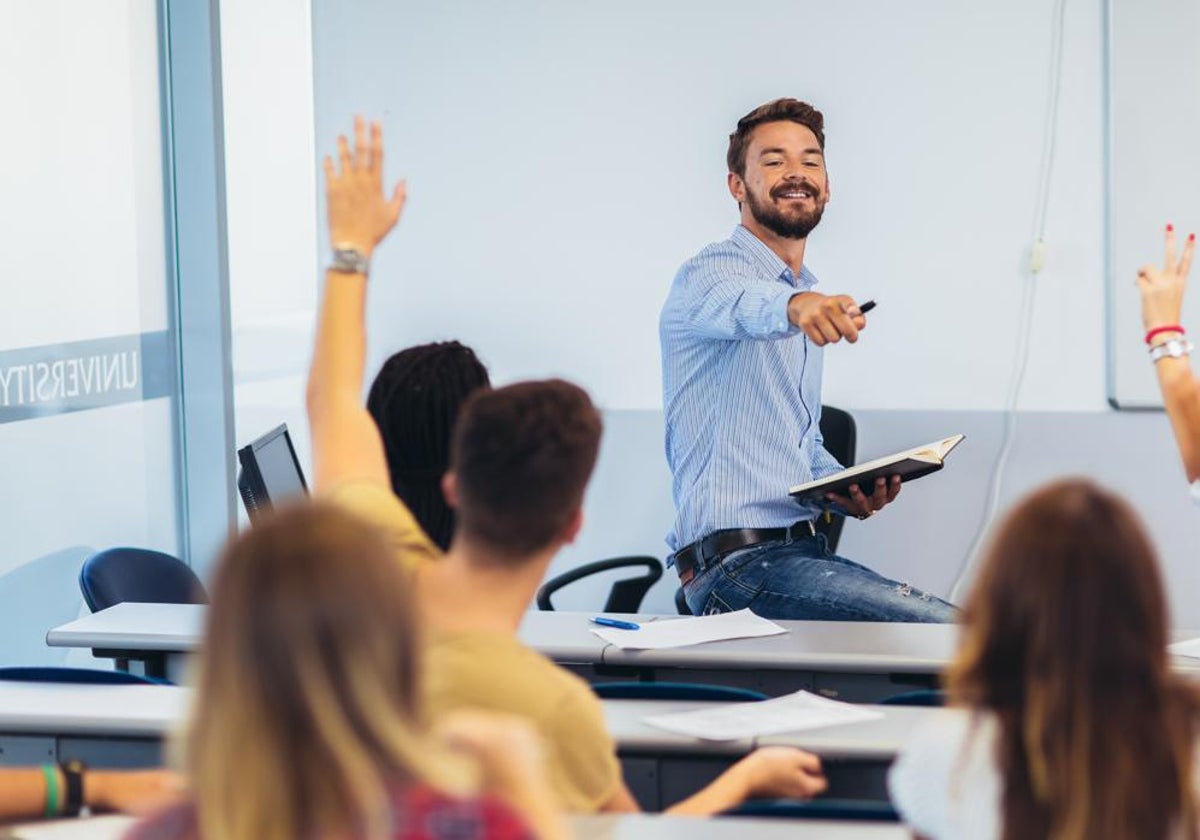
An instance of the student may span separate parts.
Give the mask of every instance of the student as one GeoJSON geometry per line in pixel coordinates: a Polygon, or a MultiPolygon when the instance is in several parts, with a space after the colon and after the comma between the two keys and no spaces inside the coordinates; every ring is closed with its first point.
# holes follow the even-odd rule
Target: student
{"type": "Polygon", "coordinates": [[[1194,763],[1200,702],[1195,689],[1168,671],[1167,606],[1154,550],[1135,512],[1121,499],[1085,480],[1065,480],[1046,486],[1020,503],[999,528],[962,615],[962,643],[947,676],[948,695],[959,712],[916,736],[898,759],[888,778],[893,801],[911,828],[922,837],[1003,840],[1155,840],[1197,836],[1194,763]]]}
{"type": "Polygon", "coordinates": [[[448,465],[450,434],[462,402],[476,390],[490,386],[488,371],[473,351],[455,340],[411,347],[393,354],[382,366],[369,391],[367,408],[378,427],[383,440],[392,489],[413,514],[431,540],[443,551],[449,547],[454,528],[454,515],[441,490],[441,481],[448,465]]]}
{"type": "Polygon", "coordinates": [[[451,724],[446,741],[473,754],[482,771],[473,787],[466,765],[455,761],[419,721],[419,629],[412,610],[411,577],[376,532],[337,507],[314,504],[279,512],[235,540],[217,562],[191,718],[181,745],[191,798],[150,819],[132,834],[134,840],[349,838],[495,838],[560,837],[562,829],[543,777],[535,738],[519,722],[451,724]]]}
{"type": "Polygon", "coordinates": [[[117,811],[135,813],[145,812],[175,797],[178,789],[178,775],[164,770],[127,771],[87,769],[69,765],[46,765],[40,768],[0,768],[0,822],[44,816],[50,818],[78,815],[83,808],[95,812],[117,811]],[[78,787],[68,778],[78,774],[78,787]]]}
{"type": "Polygon", "coordinates": [[[1180,254],[1173,226],[1167,224],[1165,236],[1166,244],[1163,266],[1145,265],[1139,270],[1137,284],[1141,293],[1143,322],[1146,330],[1145,342],[1155,369],[1167,411],[1187,477],[1192,484],[1193,498],[1200,504],[1200,381],[1193,375],[1190,362],[1191,342],[1186,339],[1181,321],[1181,308],[1195,245],[1194,233],[1189,235],[1180,254]]]}
{"type": "MultiPolygon", "coordinates": [[[[427,664],[429,711],[437,715],[453,708],[482,708],[522,715],[533,723],[545,740],[551,777],[560,804],[572,811],[628,811],[638,807],[623,782],[599,701],[583,681],[520,644],[515,630],[554,554],[580,531],[583,492],[595,462],[600,433],[600,417],[582,390],[562,381],[526,383],[474,394],[462,410],[452,449],[452,469],[444,481],[448,499],[457,511],[460,523],[449,553],[442,557],[388,487],[388,475],[379,434],[359,399],[363,372],[365,299],[369,256],[399,218],[404,199],[403,181],[387,200],[382,193],[382,142],[380,128],[357,120],[354,150],[339,137],[339,167],[326,160],[330,233],[336,254],[325,287],[309,384],[308,401],[317,492],[384,528],[401,563],[416,570],[416,589],[432,642],[427,664]]],[[[703,791],[673,809],[680,813],[710,814],[735,805],[750,796],[810,796],[825,789],[818,758],[796,749],[759,749],[703,791]]]]}

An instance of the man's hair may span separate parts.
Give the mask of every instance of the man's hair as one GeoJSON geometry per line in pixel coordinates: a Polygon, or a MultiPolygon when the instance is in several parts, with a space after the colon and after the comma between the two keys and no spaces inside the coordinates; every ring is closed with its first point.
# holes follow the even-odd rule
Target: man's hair
{"type": "Polygon", "coordinates": [[[825,147],[825,140],[822,113],[807,103],[791,98],[780,98],[760,106],[741,118],[738,122],[736,130],[730,135],[727,156],[728,171],[743,177],[745,173],[746,155],[752,133],[757,126],[769,122],[791,121],[808,128],[815,134],[822,152],[825,147]]]}
{"type": "Polygon", "coordinates": [[[393,490],[412,512],[431,539],[444,550],[449,547],[456,519],[442,492],[441,480],[448,466],[451,435],[461,407],[471,393],[490,386],[488,371],[471,348],[455,340],[411,347],[394,354],[385,362],[371,386],[366,406],[381,432],[393,490]]]}
{"type": "Polygon", "coordinates": [[[457,477],[459,532],[493,551],[498,560],[518,561],[551,545],[560,536],[582,504],[585,489],[595,464],[602,430],[602,419],[585,391],[566,381],[556,379],[521,383],[489,391],[477,391],[463,407],[451,448],[451,468],[457,477]]]}

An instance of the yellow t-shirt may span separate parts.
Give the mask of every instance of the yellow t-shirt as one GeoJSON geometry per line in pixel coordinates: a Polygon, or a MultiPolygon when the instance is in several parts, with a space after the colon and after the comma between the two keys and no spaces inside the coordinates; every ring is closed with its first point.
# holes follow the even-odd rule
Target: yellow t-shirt
{"type": "Polygon", "coordinates": [[[543,737],[549,778],[564,811],[579,813],[596,812],[617,794],[622,777],[614,743],[607,730],[601,703],[586,683],[512,637],[480,631],[433,634],[426,644],[423,689],[426,707],[435,716],[466,708],[512,714],[527,719],[543,737]]]}
{"type": "Polygon", "coordinates": [[[421,564],[439,559],[442,553],[421,527],[411,512],[393,492],[391,488],[372,481],[355,480],[340,484],[323,493],[323,497],[383,531],[386,539],[406,567],[414,569],[421,564]]]}

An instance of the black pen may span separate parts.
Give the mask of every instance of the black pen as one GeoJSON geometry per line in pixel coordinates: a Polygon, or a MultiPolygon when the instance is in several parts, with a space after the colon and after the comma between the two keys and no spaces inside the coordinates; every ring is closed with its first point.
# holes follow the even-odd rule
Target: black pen
{"type": "Polygon", "coordinates": [[[876,306],[876,302],[872,299],[865,302],[858,306],[861,314],[865,314],[872,310],[876,306]]]}

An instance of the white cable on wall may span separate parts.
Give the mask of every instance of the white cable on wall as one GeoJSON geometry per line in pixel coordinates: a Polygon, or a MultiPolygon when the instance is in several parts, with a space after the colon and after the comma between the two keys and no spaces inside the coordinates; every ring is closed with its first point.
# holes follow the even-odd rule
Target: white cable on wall
{"type": "Polygon", "coordinates": [[[984,537],[999,505],[1004,473],[1014,444],[1018,423],[1018,404],[1028,365],[1037,279],[1044,265],[1045,251],[1045,228],[1053,171],[1061,83],[1066,0],[1056,0],[1053,13],[1049,87],[1045,115],[1042,155],[1037,187],[1032,245],[1027,266],[1023,276],[1014,368],[1006,401],[1005,419],[1002,442],[996,458],[989,483],[986,503],[976,533],[959,569],[950,592],[951,601],[959,603],[960,590],[971,569],[984,537]]]}

